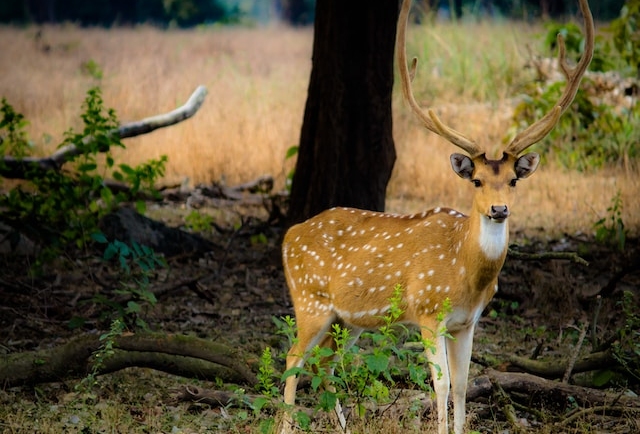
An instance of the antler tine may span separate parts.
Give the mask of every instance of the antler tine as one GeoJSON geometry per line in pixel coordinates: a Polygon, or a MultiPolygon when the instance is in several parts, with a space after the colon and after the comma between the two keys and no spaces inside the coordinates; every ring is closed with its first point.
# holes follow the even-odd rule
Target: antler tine
{"type": "Polygon", "coordinates": [[[474,142],[463,135],[442,123],[433,110],[430,109],[425,113],[417,102],[413,94],[411,84],[417,69],[417,58],[413,58],[411,64],[411,71],[409,68],[406,55],[406,30],[411,1],[409,0],[404,0],[401,9],[399,19],[396,50],[397,52],[402,88],[404,96],[413,111],[423,123],[427,129],[441,136],[460,148],[464,150],[473,157],[484,152],[474,142]]]}
{"type": "Polygon", "coordinates": [[[567,109],[575,97],[583,75],[591,61],[594,49],[594,21],[587,0],[579,0],[580,8],[584,19],[585,35],[585,46],[583,55],[577,65],[573,68],[569,67],[566,60],[566,52],[564,39],[560,33],[557,38],[559,50],[558,58],[560,67],[567,80],[567,85],[556,106],[542,118],[518,134],[507,147],[505,151],[515,155],[519,154],[529,147],[541,140],[551,131],[558,121],[560,117],[567,109]]]}

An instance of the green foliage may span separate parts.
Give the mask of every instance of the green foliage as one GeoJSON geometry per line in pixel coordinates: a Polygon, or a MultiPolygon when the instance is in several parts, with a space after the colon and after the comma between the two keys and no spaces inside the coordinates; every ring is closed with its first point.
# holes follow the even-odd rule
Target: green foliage
{"type": "Polygon", "coordinates": [[[598,220],[594,225],[596,232],[595,236],[597,241],[604,243],[613,245],[617,247],[620,252],[624,251],[625,247],[627,231],[625,228],[622,216],[623,205],[620,190],[618,190],[616,194],[612,199],[611,204],[607,209],[608,215],[598,220]]]}
{"type": "MultiPolygon", "coordinates": [[[[636,103],[631,109],[612,107],[602,103],[594,102],[585,91],[585,84],[590,78],[583,78],[583,82],[571,107],[566,111],[550,134],[536,146],[546,160],[555,161],[568,168],[582,171],[607,166],[626,165],[640,158],[640,143],[637,139],[637,132],[640,127],[640,106],[636,103]]],[[[640,19],[640,0],[629,0],[622,9],[620,18],[612,23],[614,42],[617,53],[612,50],[609,44],[597,36],[593,59],[589,67],[590,71],[605,71],[623,69],[629,64],[637,74],[640,66],[640,48],[638,26],[640,19]]],[[[537,84],[531,85],[528,91],[529,96],[519,104],[514,113],[514,120],[518,131],[529,125],[550,111],[557,102],[565,85],[564,81],[551,84],[541,89],[537,84]]],[[[551,50],[556,50],[556,35],[560,34],[564,37],[568,58],[577,61],[584,51],[584,36],[580,27],[572,23],[560,24],[550,22],[544,44],[551,50]]]]}
{"type": "MultiPolygon", "coordinates": [[[[418,334],[412,333],[403,325],[398,322],[404,311],[403,300],[403,288],[397,284],[390,300],[390,308],[382,318],[384,323],[378,330],[362,333],[361,339],[371,342],[371,348],[365,349],[352,344],[353,337],[348,328],[334,324],[330,333],[335,344],[335,349],[316,346],[311,350],[304,367],[288,369],[282,376],[282,381],[292,375],[305,375],[311,377],[311,386],[314,391],[318,391],[321,385],[330,384],[334,387],[325,389],[318,396],[317,409],[327,412],[333,411],[338,400],[354,407],[358,416],[364,416],[368,403],[383,404],[393,401],[392,387],[395,383],[395,378],[408,376],[410,383],[421,390],[430,391],[427,381],[429,363],[424,352],[417,353],[412,349],[403,346],[402,341],[409,340],[422,342],[426,350],[434,353],[433,343],[425,340],[418,334]]],[[[295,323],[289,316],[275,323],[285,328],[281,331],[293,340],[295,323]]],[[[291,415],[302,426],[308,426],[308,416],[301,413],[291,415]]],[[[450,307],[450,302],[446,302],[440,315],[444,315],[450,307]]],[[[441,335],[446,334],[445,329],[433,333],[441,335]]]]}
{"type": "Polygon", "coordinates": [[[640,312],[638,312],[638,303],[637,298],[632,291],[625,291],[620,304],[626,320],[624,327],[619,330],[619,338],[613,345],[613,355],[625,370],[629,374],[637,380],[640,380],[640,312]]]}
{"type": "MultiPolygon", "coordinates": [[[[0,131],[4,131],[4,135],[0,141],[0,155],[11,155],[17,158],[23,158],[28,155],[31,145],[24,130],[28,125],[28,123],[22,114],[16,112],[4,97],[1,102],[0,111],[1,116],[0,123],[0,131]]],[[[1,159],[0,164],[5,164],[1,159]]]]}
{"type": "MultiPolygon", "coordinates": [[[[544,38],[544,47],[553,55],[557,54],[558,46],[557,39],[559,34],[563,38],[565,45],[567,58],[577,62],[584,52],[585,44],[584,33],[581,27],[573,22],[561,23],[551,21],[545,24],[547,32],[544,38]]],[[[593,71],[605,71],[614,69],[615,61],[612,57],[611,50],[608,43],[603,40],[600,36],[596,36],[595,41],[595,45],[593,57],[589,67],[593,71]]]]}
{"type": "MultiPolygon", "coordinates": [[[[295,168],[292,168],[288,173],[286,177],[285,186],[286,190],[290,193],[295,172],[295,168]]],[[[293,146],[287,149],[285,156],[285,160],[291,159],[297,155],[299,151],[299,146],[293,146]]]]}
{"type": "MultiPolygon", "coordinates": [[[[99,220],[125,202],[134,201],[140,193],[157,194],[153,184],[165,173],[166,156],[143,163],[134,168],[124,164],[117,165],[110,151],[112,147],[124,147],[117,134],[112,133],[119,125],[114,110],[105,108],[99,87],[92,87],[87,93],[81,116],[84,126],[81,132],[67,131],[59,148],[67,149],[76,148],[65,161],[70,170],[48,170],[33,166],[27,166],[26,178],[27,182],[12,188],[7,194],[0,196],[1,219],[18,232],[25,234],[43,248],[39,261],[45,261],[57,257],[70,247],[85,248],[90,241],[90,234],[97,232],[99,220]],[[129,190],[122,190],[114,194],[104,183],[107,175],[126,184],[129,190]]],[[[30,155],[31,149],[24,129],[27,124],[23,116],[15,112],[4,99],[1,107],[0,134],[6,136],[0,147],[2,154],[21,159],[30,155]]],[[[136,201],[136,208],[143,213],[145,205],[143,201],[136,201]]]]}
{"type": "Polygon", "coordinates": [[[610,27],[612,31],[614,45],[620,55],[635,71],[636,77],[640,80],[640,0],[627,0],[625,5],[621,9],[619,18],[613,21],[610,27]]]}
{"type": "Polygon", "coordinates": [[[103,77],[103,71],[99,64],[92,59],[82,63],[81,68],[82,72],[92,77],[97,80],[101,80],[103,77]]]}
{"type": "Polygon", "coordinates": [[[211,231],[213,224],[213,217],[209,215],[201,213],[196,210],[194,210],[185,217],[185,221],[186,225],[191,231],[200,233],[205,232],[211,231]]]}
{"type": "MultiPolygon", "coordinates": [[[[536,149],[546,161],[555,161],[565,167],[582,171],[600,168],[606,166],[625,165],[640,158],[640,144],[637,139],[637,132],[640,127],[640,105],[629,111],[622,111],[604,104],[595,105],[581,86],[572,105],[562,116],[550,134],[536,145],[536,149]]],[[[534,122],[550,111],[557,103],[566,83],[562,81],[551,84],[540,92],[537,86],[532,86],[531,95],[523,100],[515,109],[513,118],[517,126],[514,130],[520,130],[534,122]]]]}
{"type": "Polygon", "coordinates": [[[150,291],[150,285],[151,279],[156,271],[157,267],[166,267],[166,263],[162,257],[156,255],[153,249],[132,241],[130,245],[118,240],[109,242],[102,233],[93,233],[91,239],[100,244],[106,244],[103,257],[106,262],[116,262],[121,272],[119,288],[114,293],[126,299],[126,304],[121,304],[108,298],[103,294],[96,294],[92,301],[107,307],[103,314],[103,318],[110,317],[115,317],[131,328],[136,327],[147,330],[148,326],[141,316],[143,304],[155,305],[157,301],[154,293],[150,291]]]}
{"type": "Polygon", "coordinates": [[[274,381],[275,375],[274,364],[270,347],[266,347],[261,355],[258,374],[257,376],[258,380],[257,390],[268,397],[274,397],[279,396],[279,390],[274,381]]]}

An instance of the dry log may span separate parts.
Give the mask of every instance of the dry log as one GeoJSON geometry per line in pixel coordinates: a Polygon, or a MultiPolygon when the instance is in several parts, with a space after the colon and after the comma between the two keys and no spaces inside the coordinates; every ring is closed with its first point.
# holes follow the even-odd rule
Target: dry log
{"type": "MultiPolygon", "coordinates": [[[[173,125],[192,117],[201,106],[208,92],[204,86],[199,86],[184,105],[170,112],[154,116],[135,122],[124,124],[111,131],[112,135],[121,139],[132,137],[148,133],[157,129],[173,125]]],[[[0,167],[0,177],[16,179],[24,179],[28,171],[38,171],[59,170],[63,164],[83,151],[76,146],[72,144],[59,149],[51,155],[43,158],[27,157],[20,159],[6,155],[0,167]]],[[[95,138],[85,137],[82,142],[89,144],[95,138]]]]}
{"type": "MultiPolygon", "coordinates": [[[[97,370],[97,374],[104,374],[130,367],[147,367],[178,375],[196,378],[213,380],[219,378],[225,381],[253,386],[258,382],[250,366],[252,358],[246,356],[237,349],[220,343],[191,336],[167,335],[146,333],[122,336],[115,339],[115,351],[97,370]]],[[[26,384],[30,385],[83,377],[92,372],[92,356],[100,347],[101,343],[97,334],[79,336],[61,346],[33,351],[4,355],[0,355],[0,384],[6,387],[26,384]]]]}
{"type": "MultiPolygon", "coordinates": [[[[534,360],[527,358],[513,355],[508,358],[508,364],[502,366],[501,369],[511,371],[517,370],[536,375],[547,379],[562,378],[565,372],[568,370],[569,362],[555,360],[551,361],[539,360],[534,360]]],[[[602,369],[609,369],[619,366],[619,362],[615,359],[609,350],[589,354],[575,361],[571,371],[574,373],[579,373],[602,369]]]]}
{"type": "Polygon", "coordinates": [[[525,373],[503,372],[492,369],[487,369],[484,374],[477,377],[470,382],[467,396],[467,400],[474,400],[479,398],[489,396],[493,393],[493,385],[498,383],[507,394],[519,393],[527,396],[528,405],[538,405],[547,408],[554,408],[558,411],[564,411],[570,406],[574,405],[585,408],[596,406],[624,406],[628,408],[640,409],[640,399],[624,395],[620,393],[583,387],[549,380],[525,373]]]}
{"type": "Polygon", "coordinates": [[[555,259],[568,260],[572,262],[577,263],[581,265],[587,266],[590,264],[582,258],[575,252],[550,252],[530,253],[522,252],[508,248],[508,254],[509,258],[513,259],[526,260],[550,260],[555,259]]]}

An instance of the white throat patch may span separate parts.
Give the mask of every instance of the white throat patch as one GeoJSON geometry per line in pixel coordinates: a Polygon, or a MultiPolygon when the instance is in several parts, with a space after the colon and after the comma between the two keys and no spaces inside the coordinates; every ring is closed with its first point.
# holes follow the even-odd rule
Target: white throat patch
{"type": "Polygon", "coordinates": [[[508,223],[505,221],[498,223],[483,216],[481,220],[479,240],[478,241],[481,249],[488,259],[493,260],[499,258],[507,247],[508,241],[508,223]]]}

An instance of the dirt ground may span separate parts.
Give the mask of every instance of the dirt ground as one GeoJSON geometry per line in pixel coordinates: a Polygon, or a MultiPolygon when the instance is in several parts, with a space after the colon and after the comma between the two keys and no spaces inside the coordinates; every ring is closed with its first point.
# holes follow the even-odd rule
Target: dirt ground
{"type": "MultiPolygon", "coordinates": [[[[546,239],[544,231],[532,231],[512,235],[512,248],[520,252],[576,252],[590,264],[586,266],[566,260],[533,260],[508,258],[500,277],[500,290],[485,312],[477,328],[474,343],[474,354],[506,361],[511,354],[527,357],[566,358],[575,352],[580,330],[588,324],[588,332],[579,352],[582,356],[593,350],[595,342],[607,342],[625,322],[620,302],[622,291],[632,291],[637,299],[640,286],[640,245],[637,239],[627,239],[624,251],[596,242],[590,235],[566,236],[560,239],[546,239]]],[[[277,368],[282,369],[287,340],[276,330],[273,318],[293,314],[282,271],[279,247],[283,229],[265,224],[263,211],[259,208],[228,209],[224,217],[216,213],[223,232],[212,229],[203,235],[215,245],[210,252],[200,255],[183,255],[168,259],[168,269],[159,270],[151,288],[158,296],[156,307],[147,307],[142,315],[152,330],[169,333],[190,334],[241,346],[248,352],[259,355],[265,346],[271,346],[278,356],[277,368]]],[[[99,260],[84,256],[65,263],[64,267],[47,269],[43,276],[29,277],[25,258],[3,258],[0,282],[0,353],[6,354],[59,345],[75,335],[105,330],[108,326],[108,307],[95,301],[95,295],[111,295],[118,287],[109,276],[113,270],[99,260]],[[79,316],[86,321],[80,329],[69,329],[70,320],[79,316]]],[[[179,212],[162,217],[170,224],[178,224],[182,218],[179,212]]],[[[20,387],[4,391],[4,399],[25,392],[20,387]]],[[[628,420],[624,426],[608,432],[632,432],[628,420]]],[[[473,363],[471,376],[478,374],[484,367],[473,363]]],[[[483,430],[481,420],[477,429],[483,430]]]]}

